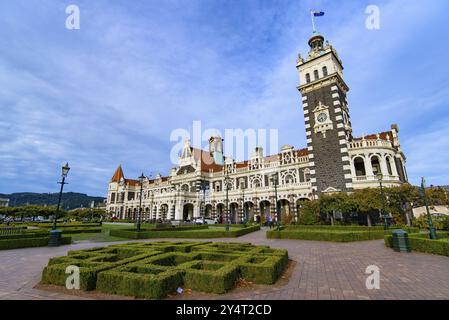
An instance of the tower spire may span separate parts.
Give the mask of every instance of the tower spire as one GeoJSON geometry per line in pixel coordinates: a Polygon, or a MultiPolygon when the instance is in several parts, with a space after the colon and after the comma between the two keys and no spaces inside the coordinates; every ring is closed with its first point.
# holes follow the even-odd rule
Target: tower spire
{"type": "Polygon", "coordinates": [[[111,182],[119,182],[121,178],[124,178],[123,169],[122,171],[121,163],[116,170],[112,178],[111,177],[111,182]]]}

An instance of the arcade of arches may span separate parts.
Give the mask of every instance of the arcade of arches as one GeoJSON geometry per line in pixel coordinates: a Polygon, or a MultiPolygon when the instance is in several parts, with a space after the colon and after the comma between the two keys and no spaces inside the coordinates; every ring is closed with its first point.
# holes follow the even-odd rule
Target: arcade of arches
{"type": "MultiPolygon", "coordinates": [[[[257,201],[257,206],[254,201],[229,202],[229,217],[230,223],[241,223],[245,221],[266,221],[270,215],[272,220],[276,220],[276,212],[275,199],[257,201]]],[[[301,202],[310,200],[306,198],[301,198],[293,202],[283,198],[278,200],[277,203],[281,217],[281,221],[285,222],[285,219],[296,220],[300,214],[301,202]]],[[[152,211],[150,207],[142,208],[142,220],[147,221],[156,219],[160,219],[164,221],[173,219],[175,208],[173,205],[163,204],[159,206],[154,206],[152,211]]],[[[206,218],[217,219],[225,223],[227,209],[225,202],[213,203],[215,204],[208,203],[204,205],[200,204],[200,215],[206,218]]],[[[195,216],[194,212],[197,204],[191,203],[184,203],[182,206],[182,216],[184,221],[191,221],[195,216]]],[[[138,216],[138,208],[128,208],[126,214],[126,218],[135,220],[138,216]]]]}

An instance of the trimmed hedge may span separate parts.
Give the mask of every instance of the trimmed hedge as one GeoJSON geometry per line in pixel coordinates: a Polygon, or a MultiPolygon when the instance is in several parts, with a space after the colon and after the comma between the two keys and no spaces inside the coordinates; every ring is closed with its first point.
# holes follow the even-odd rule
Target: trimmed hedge
{"type": "Polygon", "coordinates": [[[267,246],[256,246],[246,243],[221,243],[180,241],[176,242],[159,241],[150,243],[129,243],[83,250],[69,251],[68,256],[52,258],[42,273],[42,282],[65,286],[66,277],[65,270],[68,265],[75,265],[80,267],[80,287],[84,290],[97,290],[105,293],[155,299],[159,299],[174,291],[179,287],[188,288],[205,292],[224,293],[233,288],[239,277],[261,284],[273,284],[280,276],[288,263],[288,251],[279,249],[273,249],[267,246]]]}
{"type": "MultiPolygon", "coordinates": [[[[437,240],[430,239],[429,234],[424,233],[422,234],[408,234],[411,250],[415,251],[438,255],[449,256],[449,232],[437,232],[437,240]]],[[[388,247],[393,248],[393,239],[392,235],[386,235],[384,238],[385,245],[388,247]]]]}
{"type": "MultiPolygon", "coordinates": [[[[0,240],[0,250],[5,250],[23,248],[37,247],[48,246],[49,239],[48,235],[44,237],[35,237],[15,238],[3,240],[0,240]]],[[[61,237],[61,245],[71,244],[71,237],[61,237]]]]}
{"type": "MultiPolygon", "coordinates": [[[[385,234],[389,234],[397,228],[390,228],[386,231],[380,226],[371,227],[357,226],[330,226],[326,225],[318,226],[293,226],[281,227],[281,231],[273,230],[267,231],[267,238],[276,239],[294,239],[320,241],[343,242],[363,241],[380,239],[384,238],[385,234]]],[[[403,230],[410,232],[419,232],[419,228],[403,228],[403,230]]]]}
{"type": "Polygon", "coordinates": [[[363,241],[368,240],[382,239],[386,233],[383,231],[343,231],[333,232],[329,230],[297,230],[286,229],[279,231],[276,230],[267,231],[267,238],[274,239],[292,239],[309,240],[320,241],[343,242],[363,241]]]}
{"type": "Polygon", "coordinates": [[[65,228],[61,230],[63,234],[70,234],[89,233],[100,233],[102,232],[102,228],[101,227],[97,228],[98,227],[93,228],[91,227],[89,228],[65,228]]]}
{"type": "Polygon", "coordinates": [[[49,232],[48,231],[38,230],[27,231],[20,234],[4,235],[0,236],[0,240],[19,239],[37,238],[42,237],[49,236],[49,232]]]}
{"type": "Polygon", "coordinates": [[[148,257],[156,252],[144,252],[137,250],[132,256],[124,256],[117,252],[115,252],[105,249],[107,250],[97,250],[90,254],[81,254],[77,255],[73,254],[66,257],[59,257],[50,259],[48,266],[43,269],[42,276],[42,283],[47,284],[51,284],[63,286],[66,282],[67,276],[65,272],[68,266],[76,266],[80,267],[80,289],[87,291],[96,289],[97,275],[99,272],[111,269],[132,262],[148,257]]]}
{"type": "MultiPolygon", "coordinates": [[[[354,225],[345,226],[335,225],[337,226],[325,225],[289,225],[284,228],[288,229],[317,230],[323,230],[346,231],[383,231],[385,227],[381,226],[374,226],[370,227],[366,226],[352,226],[354,225]]],[[[397,229],[401,229],[406,231],[410,233],[418,233],[420,228],[412,227],[407,227],[391,226],[387,229],[390,231],[397,229]]]]}
{"type": "MultiPolygon", "coordinates": [[[[138,232],[134,229],[115,229],[110,230],[110,236],[133,239],[167,238],[196,238],[200,239],[215,238],[234,237],[238,237],[255,231],[260,230],[260,226],[253,226],[251,227],[243,228],[235,230],[230,229],[230,231],[213,231],[215,230],[197,232],[194,230],[190,230],[182,229],[166,231],[156,230],[147,230],[138,232]]],[[[205,226],[200,229],[209,229],[205,226]]]]}
{"type": "MultiPolygon", "coordinates": [[[[64,223],[61,222],[57,223],[57,229],[74,228],[86,228],[97,227],[101,227],[101,224],[97,223],[64,223]]],[[[52,228],[53,224],[54,223],[50,223],[44,222],[46,223],[27,223],[28,226],[33,226],[43,228],[52,228]]]]}
{"type": "Polygon", "coordinates": [[[231,262],[227,264],[213,261],[204,261],[198,260],[179,266],[178,268],[182,269],[184,274],[184,285],[188,288],[204,292],[222,294],[233,288],[239,276],[239,264],[231,262]]]}
{"type": "Polygon", "coordinates": [[[208,229],[208,226],[206,225],[187,225],[185,226],[181,226],[173,227],[175,226],[170,227],[166,227],[162,226],[151,228],[146,229],[146,231],[174,231],[193,230],[208,229]]]}
{"type": "Polygon", "coordinates": [[[245,262],[240,264],[241,272],[243,278],[250,281],[260,284],[273,284],[279,277],[282,273],[286,266],[288,262],[288,257],[284,256],[280,256],[262,257],[254,256],[256,257],[248,257],[245,262]]]}
{"type": "Polygon", "coordinates": [[[149,266],[145,268],[136,266],[125,266],[114,270],[99,273],[97,283],[97,290],[105,293],[122,295],[127,296],[133,296],[138,298],[155,299],[160,299],[166,296],[168,292],[173,292],[181,285],[183,281],[181,272],[177,270],[165,270],[160,268],[149,266]]]}

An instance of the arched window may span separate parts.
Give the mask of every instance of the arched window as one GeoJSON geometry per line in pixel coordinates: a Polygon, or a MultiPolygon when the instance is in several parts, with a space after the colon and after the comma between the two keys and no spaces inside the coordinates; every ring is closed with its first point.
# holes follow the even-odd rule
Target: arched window
{"type": "Polygon", "coordinates": [[[328,76],[328,70],[326,66],[325,65],[322,69],[323,71],[323,75],[324,77],[328,76]]]}
{"type": "Polygon", "coordinates": [[[306,169],[305,171],[304,169],[304,176],[305,182],[310,182],[311,179],[310,174],[310,170],[306,169]]]}
{"type": "Polygon", "coordinates": [[[189,191],[189,187],[188,184],[184,184],[183,186],[182,184],[181,190],[185,192],[188,192],[189,191]]]}
{"type": "Polygon", "coordinates": [[[254,188],[259,188],[261,187],[261,183],[260,179],[254,179],[252,183],[254,188]]]}
{"type": "Polygon", "coordinates": [[[310,75],[308,72],[306,75],[306,83],[310,83],[311,81],[310,75]]]}
{"type": "Polygon", "coordinates": [[[366,176],[366,173],[364,161],[361,157],[356,157],[353,162],[354,162],[354,165],[356,176],[366,176]]]}
{"type": "Polygon", "coordinates": [[[285,184],[290,184],[295,182],[295,181],[294,177],[290,174],[288,174],[287,176],[286,174],[284,181],[285,179],[285,184]]]}
{"type": "Polygon", "coordinates": [[[319,79],[319,75],[318,70],[315,70],[314,73],[314,80],[318,80],[319,79]]]}
{"type": "Polygon", "coordinates": [[[383,173],[380,166],[380,161],[378,157],[379,156],[375,156],[371,157],[371,164],[374,176],[377,176],[379,174],[383,174],[383,173]]]}

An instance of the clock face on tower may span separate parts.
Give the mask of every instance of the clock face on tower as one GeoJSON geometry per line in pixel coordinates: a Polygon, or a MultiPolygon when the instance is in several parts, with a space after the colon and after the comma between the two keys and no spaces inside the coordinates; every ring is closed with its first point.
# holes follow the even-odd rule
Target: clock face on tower
{"type": "Polygon", "coordinates": [[[324,123],[327,119],[327,114],[323,112],[321,113],[317,116],[317,121],[320,123],[324,123]]]}

